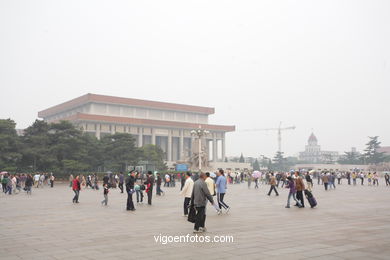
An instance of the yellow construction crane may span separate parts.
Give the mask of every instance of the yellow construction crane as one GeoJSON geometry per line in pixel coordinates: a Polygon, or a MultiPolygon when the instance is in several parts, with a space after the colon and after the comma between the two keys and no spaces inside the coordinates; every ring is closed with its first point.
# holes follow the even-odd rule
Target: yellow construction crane
{"type": "Polygon", "coordinates": [[[282,123],[281,121],[278,128],[272,128],[248,129],[242,130],[242,132],[257,131],[278,131],[278,151],[281,152],[281,132],[285,130],[293,130],[297,127],[294,126],[284,127],[283,128],[281,127],[282,123]]]}

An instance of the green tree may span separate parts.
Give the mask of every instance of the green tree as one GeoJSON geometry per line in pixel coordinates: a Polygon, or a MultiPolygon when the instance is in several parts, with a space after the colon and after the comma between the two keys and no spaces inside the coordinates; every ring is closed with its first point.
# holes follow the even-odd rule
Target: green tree
{"type": "Polygon", "coordinates": [[[286,159],[285,157],[284,159],[283,152],[278,151],[274,157],[273,160],[272,168],[275,170],[282,171],[286,171],[288,167],[287,168],[286,159]]]}
{"type": "Polygon", "coordinates": [[[164,161],[165,155],[162,149],[159,147],[155,145],[149,144],[150,145],[146,145],[141,148],[141,156],[142,160],[146,161],[150,164],[154,166],[158,171],[164,171],[168,168],[165,162],[164,161]]]}
{"type": "Polygon", "coordinates": [[[1,119],[0,122],[0,170],[11,171],[16,171],[19,163],[22,157],[20,150],[20,145],[19,138],[17,135],[15,128],[16,124],[13,120],[9,119],[1,119]]]}
{"type": "Polygon", "coordinates": [[[243,155],[242,152],[239,160],[240,163],[245,163],[245,160],[243,155]]]}
{"type": "Polygon", "coordinates": [[[54,157],[55,163],[53,170],[63,172],[65,171],[64,164],[64,160],[72,160],[81,162],[85,157],[87,153],[86,150],[86,146],[82,139],[83,134],[81,130],[77,129],[73,124],[67,121],[60,121],[62,122],[50,124],[49,127],[48,133],[50,141],[49,142],[49,148],[48,150],[53,157],[54,157]]]}
{"type": "Polygon", "coordinates": [[[349,152],[344,152],[344,153],[338,161],[341,164],[361,164],[362,162],[360,155],[356,152],[351,151],[349,152]]]}
{"type": "Polygon", "coordinates": [[[141,156],[139,149],[135,147],[135,141],[134,137],[130,134],[124,133],[117,133],[113,135],[105,136],[101,140],[103,146],[102,148],[105,168],[116,171],[127,171],[127,166],[131,165],[136,166],[141,156]]]}
{"type": "Polygon", "coordinates": [[[379,136],[375,136],[373,137],[369,137],[370,140],[369,141],[366,145],[365,153],[363,154],[363,158],[365,161],[365,163],[372,164],[377,164],[385,161],[385,156],[383,152],[378,152],[377,149],[381,147],[380,146],[381,142],[378,141],[379,136]]]}
{"type": "Polygon", "coordinates": [[[56,161],[53,155],[49,150],[50,143],[50,139],[48,133],[50,126],[45,122],[41,120],[36,120],[32,125],[25,129],[24,134],[21,138],[21,142],[23,143],[21,167],[23,170],[42,171],[51,170],[56,163],[56,161]]]}
{"type": "Polygon", "coordinates": [[[260,169],[260,165],[257,159],[256,159],[252,165],[253,169],[254,170],[255,170],[259,171],[260,169]]]}

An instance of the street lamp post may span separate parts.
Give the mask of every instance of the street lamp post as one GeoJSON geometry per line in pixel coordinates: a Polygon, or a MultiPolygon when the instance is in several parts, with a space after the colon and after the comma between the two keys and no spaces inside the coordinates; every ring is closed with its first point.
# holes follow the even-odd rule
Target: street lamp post
{"type": "Polygon", "coordinates": [[[208,135],[209,133],[209,131],[202,129],[200,125],[199,128],[191,131],[191,135],[198,138],[198,149],[199,155],[198,153],[199,168],[200,173],[201,171],[202,164],[201,159],[201,141],[202,137],[208,135]]]}

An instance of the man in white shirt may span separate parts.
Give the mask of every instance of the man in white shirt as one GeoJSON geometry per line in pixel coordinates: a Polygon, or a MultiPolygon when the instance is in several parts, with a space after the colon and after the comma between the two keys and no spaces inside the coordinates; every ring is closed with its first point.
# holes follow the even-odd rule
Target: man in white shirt
{"type": "Polygon", "coordinates": [[[39,174],[35,174],[34,177],[35,185],[37,185],[37,187],[38,187],[40,176],[39,174]]]}
{"type": "Polygon", "coordinates": [[[194,182],[191,177],[191,173],[189,172],[187,172],[185,176],[186,180],[182,190],[180,191],[180,195],[184,196],[185,197],[184,202],[184,215],[182,216],[187,217],[188,215],[188,208],[190,203],[193,190],[194,182]]]}

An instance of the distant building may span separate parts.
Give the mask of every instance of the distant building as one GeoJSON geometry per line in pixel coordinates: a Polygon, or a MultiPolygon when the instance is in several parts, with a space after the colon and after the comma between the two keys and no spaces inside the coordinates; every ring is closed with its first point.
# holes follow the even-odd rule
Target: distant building
{"type": "Polygon", "coordinates": [[[61,120],[66,120],[71,122],[87,133],[94,136],[99,139],[105,135],[120,133],[129,133],[135,138],[137,147],[149,144],[157,145],[166,153],[166,161],[170,162],[174,162],[191,157],[194,143],[194,138],[190,132],[194,129],[201,128],[209,131],[210,133],[206,138],[206,151],[210,156],[213,163],[223,161],[225,157],[225,133],[235,131],[235,126],[219,125],[208,124],[208,116],[215,113],[214,108],[170,103],[91,94],[87,94],[39,112],[38,117],[43,118],[47,122],[57,122],[61,120]]]}
{"type": "Polygon", "coordinates": [[[377,152],[382,152],[386,155],[390,156],[390,146],[384,146],[379,148],[378,147],[377,152]]]}
{"type": "Polygon", "coordinates": [[[321,146],[317,144],[319,143],[316,137],[313,132],[309,137],[308,141],[308,145],[305,146],[305,151],[299,153],[299,160],[308,163],[331,163],[336,162],[339,158],[339,153],[335,151],[321,151],[321,146]]]}

